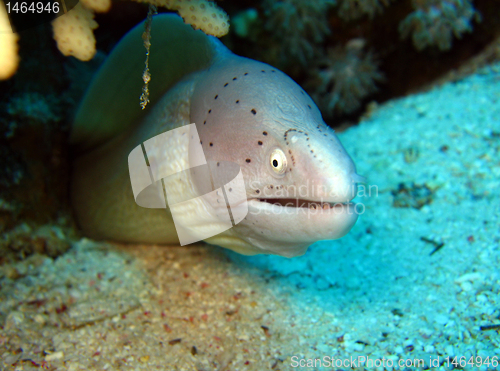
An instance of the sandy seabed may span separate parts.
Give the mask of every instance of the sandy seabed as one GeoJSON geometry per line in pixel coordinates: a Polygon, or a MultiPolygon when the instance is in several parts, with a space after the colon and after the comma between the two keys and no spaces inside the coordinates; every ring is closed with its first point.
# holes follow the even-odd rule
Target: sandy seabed
{"type": "Polygon", "coordinates": [[[367,208],[351,232],[341,240],[316,242],[303,257],[289,259],[271,256],[246,257],[205,244],[187,247],[127,246],[105,244],[83,239],[56,260],[36,255],[16,264],[19,278],[3,274],[0,283],[0,366],[7,370],[338,370],[449,369],[500,370],[500,196],[500,67],[497,63],[457,83],[450,83],[426,93],[390,101],[371,113],[361,124],[339,135],[342,142],[357,163],[358,173],[367,176],[371,194],[356,198],[367,208]]]}

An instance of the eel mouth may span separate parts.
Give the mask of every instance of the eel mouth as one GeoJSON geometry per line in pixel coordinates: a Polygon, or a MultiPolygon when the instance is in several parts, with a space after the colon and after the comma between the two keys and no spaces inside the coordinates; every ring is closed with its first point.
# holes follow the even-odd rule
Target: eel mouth
{"type": "Polygon", "coordinates": [[[271,205],[292,208],[324,209],[325,210],[337,208],[343,208],[349,205],[353,204],[349,202],[328,202],[322,201],[301,199],[295,198],[252,198],[247,201],[255,201],[271,205]]]}
{"type": "Polygon", "coordinates": [[[276,254],[289,257],[303,254],[308,246],[319,240],[333,240],[341,238],[349,232],[356,222],[360,214],[356,208],[357,204],[344,199],[333,202],[327,202],[320,200],[316,200],[296,198],[249,198],[248,203],[248,212],[243,228],[248,231],[248,239],[253,245],[276,254]]]}

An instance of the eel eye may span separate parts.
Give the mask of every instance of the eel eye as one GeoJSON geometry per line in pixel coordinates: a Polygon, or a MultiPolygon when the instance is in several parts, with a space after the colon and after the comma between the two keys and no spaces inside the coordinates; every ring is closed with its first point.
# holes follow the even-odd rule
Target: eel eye
{"type": "Polygon", "coordinates": [[[285,173],[287,166],[287,159],[285,154],[281,149],[277,148],[276,148],[271,152],[269,160],[271,167],[276,174],[278,175],[282,175],[285,173]]]}

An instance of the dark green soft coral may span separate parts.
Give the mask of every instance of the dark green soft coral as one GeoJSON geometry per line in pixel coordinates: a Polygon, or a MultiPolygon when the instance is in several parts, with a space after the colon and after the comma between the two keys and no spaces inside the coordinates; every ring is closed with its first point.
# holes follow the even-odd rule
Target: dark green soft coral
{"type": "Polygon", "coordinates": [[[345,20],[353,20],[358,19],[366,15],[371,19],[384,10],[384,7],[390,4],[391,0],[339,0],[338,13],[341,18],[345,20]]]}
{"type": "MultiPolygon", "coordinates": [[[[262,4],[264,11],[264,26],[279,47],[280,61],[271,61],[285,66],[298,62],[307,69],[309,91],[326,116],[331,117],[354,112],[360,108],[363,100],[378,89],[376,84],[384,79],[373,54],[361,48],[352,47],[362,39],[354,38],[333,48],[325,45],[328,41],[327,37],[342,39],[341,35],[331,34],[328,13],[333,20],[336,16],[344,21],[366,22],[362,19],[370,21],[390,6],[402,0],[264,0],[262,4]]],[[[480,15],[474,8],[471,0],[411,0],[413,11],[399,21],[399,32],[402,38],[411,37],[417,51],[434,45],[441,50],[450,50],[454,36],[460,38],[464,33],[472,31],[473,21],[480,21],[480,15]]],[[[369,43],[369,35],[364,40],[369,43]]]]}
{"type": "Polygon", "coordinates": [[[326,117],[332,117],[337,114],[352,113],[361,107],[362,100],[377,90],[376,82],[380,82],[384,80],[383,74],[378,69],[378,62],[371,52],[364,52],[364,41],[361,39],[353,39],[344,47],[339,46],[328,50],[327,57],[319,61],[318,68],[312,70],[311,78],[309,81],[309,90],[313,98],[320,108],[326,117]]]}
{"type": "Polygon", "coordinates": [[[472,21],[480,22],[481,18],[480,15],[474,8],[471,0],[413,0],[412,5],[415,10],[410,14],[400,23],[399,28],[400,33],[403,38],[407,37],[411,34],[414,45],[419,51],[429,46],[436,46],[442,50],[449,50],[452,44],[453,36],[460,38],[466,32],[472,32],[472,21]]]}
{"type": "Polygon", "coordinates": [[[309,60],[319,54],[319,49],[326,35],[330,34],[327,18],[328,9],[337,2],[334,0],[284,0],[280,1],[270,0],[264,0],[263,5],[266,17],[265,29],[273,34],[273,36],[282,46],[282,59],[298,60],[302,65],[306,65],[309,60]]]}

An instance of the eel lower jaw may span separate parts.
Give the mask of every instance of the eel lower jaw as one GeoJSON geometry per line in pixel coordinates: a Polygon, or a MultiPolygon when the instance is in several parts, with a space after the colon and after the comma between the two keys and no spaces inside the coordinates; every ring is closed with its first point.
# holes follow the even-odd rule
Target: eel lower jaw
{"type": "Polygon", "coordinates": [[[349,200],[335,203],[301,199],[251,199],[247,201],[248,213],[244,221],[233,228],[235,232],[240,234],[246,242],[259,249],[258,253],[274,254],[289,257],[301,255],[305,252],[308,246],[319,240],[336,240],[346,235],[356,222],[359,215],[356,204],[349,200]]]}

